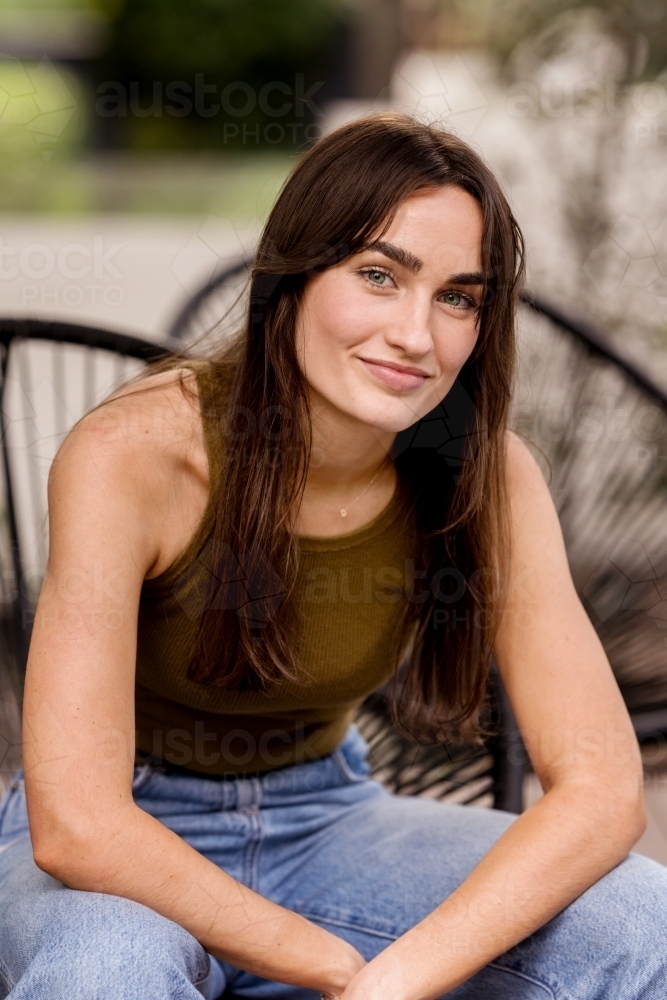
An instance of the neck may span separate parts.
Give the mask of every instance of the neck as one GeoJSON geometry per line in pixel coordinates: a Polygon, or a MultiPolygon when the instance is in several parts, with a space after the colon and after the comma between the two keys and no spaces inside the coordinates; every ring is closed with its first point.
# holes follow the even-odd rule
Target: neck
{"type": "Polygon", "coordinates": [[[335,410],[323,400],[311,399],[312,445],[307,479],[300,505],[293,513],[292,530],[297,534],[311,536],[332,536],[355,530],[372,520],[388,503],[396,488],[396,471],[388,453],[396,436],[351,419],[335,410]]]}
{"type": "Polygon", "coordinates": [[[312,494],[316,493],[339,494],[348,498],[350,493],[355,487],[362,488],[376,475],[381,475],[382,467],[393,470],[393,464],[388,455],[397,434],[381,430],[360,422],[337,410],[316,394],[311,393],[311,406],[312,443],[306,490],[312,494]]]}

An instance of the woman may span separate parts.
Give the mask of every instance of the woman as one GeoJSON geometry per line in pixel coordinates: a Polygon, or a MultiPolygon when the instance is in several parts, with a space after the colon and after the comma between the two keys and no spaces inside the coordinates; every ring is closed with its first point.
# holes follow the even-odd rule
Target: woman
{"type": "Polygon", "coordinates": [[[279,198],[260,240],[244,334],[209,364],[181,362],[120,393],[77,425],[57,455],[50,479],[50,558],[31,643],[25,698],[25,771],[4,802],[0,828],[0,981],[11,998],[213,998],[226,988],[247,997],[431,1000],[444,994],[464,998],[651,998],[665,996],[667,869],[629,852],[644,828],[641,766],[633,731],[605,656],[572,587],[556,515],[538,466],[506,425],[514,354],[513,306],[521,271],[521,237],[497,182],[475,153],[453,136],[403,117],[384,115],[349,124],[321,141],[300,161],[279,198]],[[350,720],[364,695],[393,677],[396,711],[406,726],[437,736],[478,734],[490,653],[496,658],[545,796],[521,816],[392,796],[367,776],[366,745],[350,720]]]}

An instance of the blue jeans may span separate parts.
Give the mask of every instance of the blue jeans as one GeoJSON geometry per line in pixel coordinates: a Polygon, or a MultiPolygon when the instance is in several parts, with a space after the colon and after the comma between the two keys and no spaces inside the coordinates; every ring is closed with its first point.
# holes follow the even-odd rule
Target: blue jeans
{"type": "MultiPolygon", "coordinates": [[[[147,766],[135,769],[134,792],[136,803],[186,840],[191,846],[246,885],[351,942],[369,960],[446,899],[516,817],[505,813],[392,795],[368,776],[367,745],[353,725],[341,746],[329,757],[254,778],[219,781],[159,773],[147,766]]],[[[28,830],[23,783],[19,775],[0,805],[0,996],[23,1000],[213,1000],[228,986],[241,997],[313,1000],[314,992],[268,981],[211,958],[187,931],[139,903],[110,895],[69,889],[34,866],[28,830]]],[[[493,962],[447,996],[459,1000],[654,1000],[667,997],[667,868],[632,852],[622,863],[532,936],[493,962]]]]}

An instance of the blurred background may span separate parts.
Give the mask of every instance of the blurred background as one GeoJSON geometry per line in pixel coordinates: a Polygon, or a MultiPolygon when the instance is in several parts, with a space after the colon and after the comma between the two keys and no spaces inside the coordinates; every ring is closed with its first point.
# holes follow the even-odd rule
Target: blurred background
{"type": "Polygon", "coordinates": [[[449,124],[471,141],[494,166],[512,202],[529,244],[529,287],[600,322],[628,354],[647,363],[667,386],[667,3],[663,0],[611,0],[593,5],[552,0],[375,0],[157,0],[0,0],[0,208],[3,214],[0,282],[4,308],[105,321],[146,335],[159,336],[190,291],[226,257],[252,241],[290,167],[320,132],[371,108],[400,107],[449,124]]]}
{"type": "MultiPolygon", "coordinates": [[[[528,288],[562,311],[596,325],[613,348],[667,391],[667,0],[607,0],[593,4],[550,0],[169,0],[0,0],[0,310],[3,316],[60,318],[163,341],[181,310],[201,286],[249,251],[289,169],[321,133],[372,109],[399,108],[453,129],[475,147],[494,168],[514,208],[528,245],[528,288]]],[[[667,518],[643,517],[644,533],[627,540],[629,529],[594,558],[579,539],[588,536],[569,515],[571,496],[592,496],[591,454],[603,454],[595,443],[579,453],[577,471],[555,480],[570,553],[586,551],[575,574],[598,630],[616,627],[607,648],[652,614],[649,659],[624,650],[611,657],[631,708],[667,707],[667,518]]],[[[526,330],[521,343],[525,377],[518,412],[546,449],[562,455],[564,436],[538,426],[529,400],[541,392],[561,420],[570,402],[553,394],[559,377],[573,383],[578,364],[552,345],[542,328],[526,330]]],[[[636,484],[651,479],[651,490],[665,489],[665,425],[648,432],[635,420],[637,446],[630,465],[614,481],[633,480],[622,507],[610,507],[611,488],[602,476],[595,502],[605,510],[596,539],[621,515],[637,524],[649,501],[636,484]]],[[[663,747],[646,773],[651,823],[640,848],[667,864],[667,757],[663,747]]],[[[647,402],[624,411],[616,387],[597,381],[595,406],[609,413],[650,414],[647,402]]],[[[616,453],[622,438],[605,423],[604,456],[616,453]]],[[[525,783],[527,803],[541,792],[531,774],[525,783]]],[[[0,690],[0,707],[14,719],[11,698],[0,690]]]]}

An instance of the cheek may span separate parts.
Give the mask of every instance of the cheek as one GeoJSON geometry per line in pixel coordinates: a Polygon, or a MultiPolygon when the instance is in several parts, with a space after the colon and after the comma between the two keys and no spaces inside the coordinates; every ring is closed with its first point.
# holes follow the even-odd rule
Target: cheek
{"type": "Polygon", "coordinates": [[[436,341],[436,353],[442,370],[449,373],[460,370],[474,349],[478,336],[478,329],[474,317],[467,320],[445,325],[438,333],[436,341]]]}
{"type": "Polygon", "coordinates": [[[359,294],[346,283],[335,280],[338,276],[331,272],[326,272],[310,286],[303,303],[303,332],[305,347],[319,352],[330,353],[341,347],[346,348],[362,341],[373,332],[377,319],[366,295],[359,294]]]}

